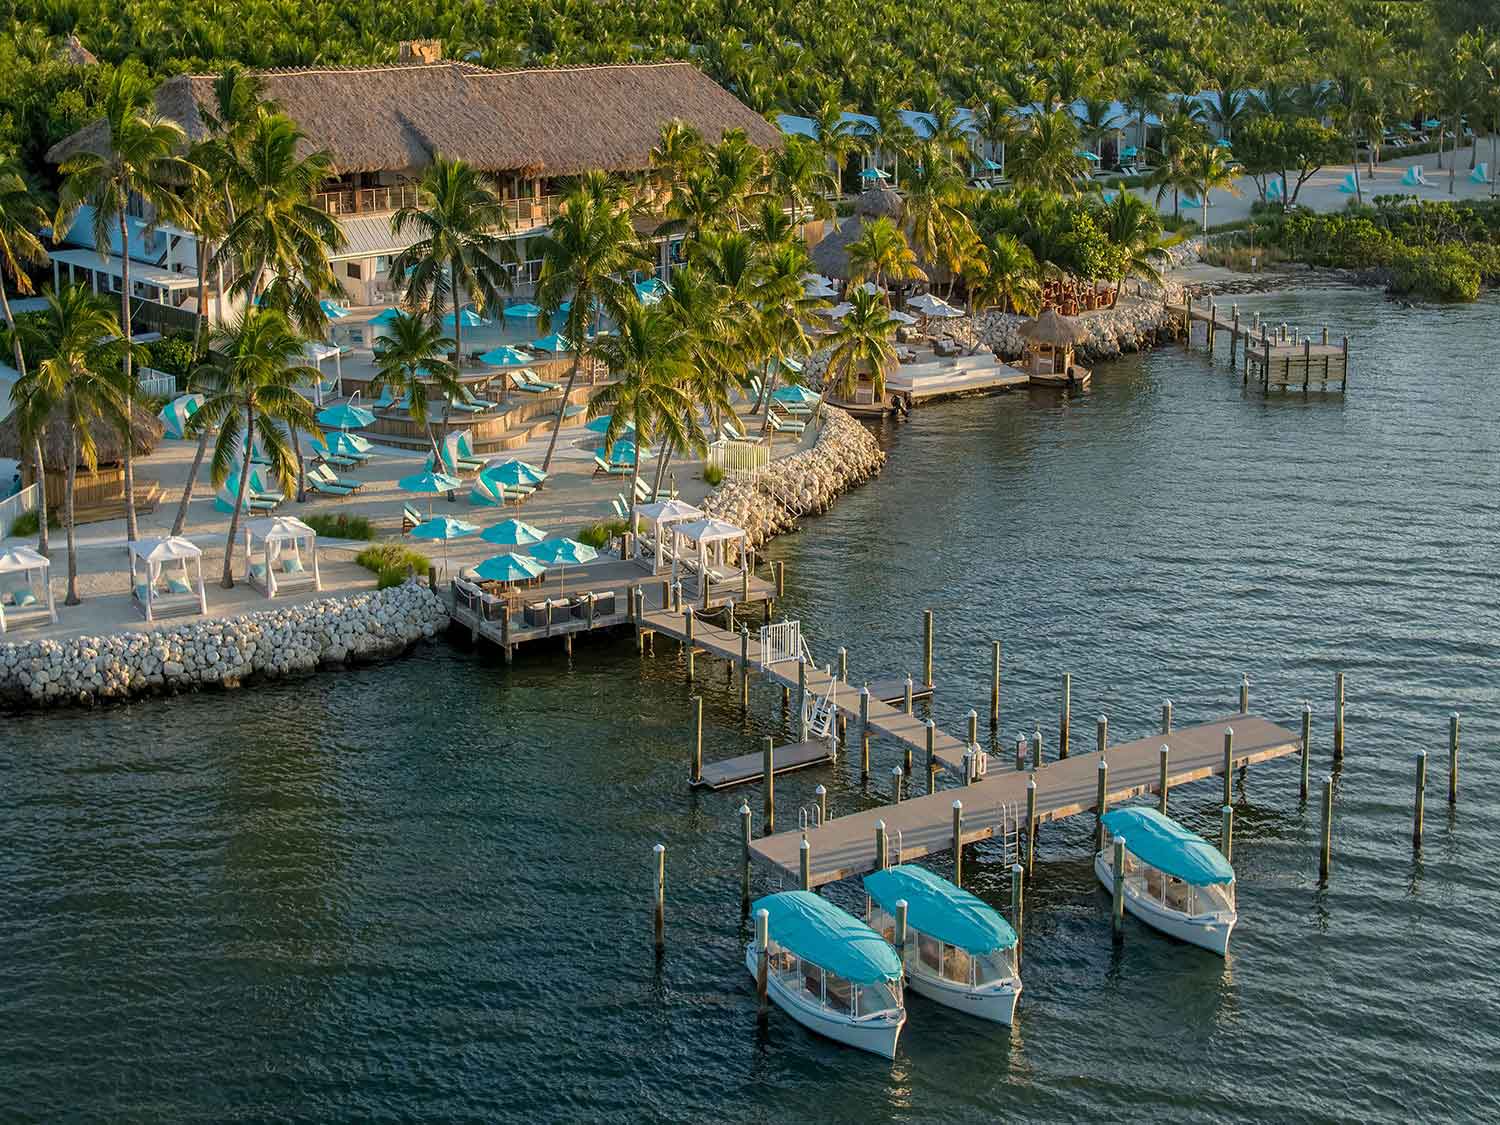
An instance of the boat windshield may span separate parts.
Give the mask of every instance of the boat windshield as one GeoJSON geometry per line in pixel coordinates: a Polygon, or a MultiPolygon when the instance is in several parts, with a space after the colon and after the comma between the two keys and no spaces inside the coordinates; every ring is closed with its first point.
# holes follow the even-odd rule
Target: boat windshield
{"type": "Polygon", "coordinates": [[[903,1004],[900,984],[881,982],[877,983],[853,986],[854,1000],[854,1008],[851,1014],[858,1017],[899,1009],[903,1004]]]}
{"type": "Polygon", "coordinates": [[[983,985],[1015,978],[1017,974],[1014,957],[1014,946],[1010,948],[998,950],[982,955],[978,955],[973,958],[975,970],[974,984],[983,985]]]}

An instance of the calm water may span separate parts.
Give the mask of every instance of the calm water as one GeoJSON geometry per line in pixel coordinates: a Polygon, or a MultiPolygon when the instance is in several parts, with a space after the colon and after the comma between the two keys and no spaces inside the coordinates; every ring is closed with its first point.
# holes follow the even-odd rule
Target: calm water
{"type": "MultiPolygon", "coordinates": [[[[1088,397],[1018,396],[934,406],[890,431],[887,473],[778,546],[818,658],[847,642],[854,678],[916,667],[922,588],[939,611],[937,719],[954,731],[987,697],[988,640],[1006,642],[1002,737],[1040,722],[1052,753],[1060,672],[1073,672],[1075,731],[1091,742],[1093,714],[1107,711],[1117,740],[1149,734],[1166,696],[1183,724],[1230,711],[1240,673],[1252,675],[1254,709],[1292,725],[1304,697],[1314,705],[1317,775],[1327,769],[1333,671],[1349,672],[1348,756],[1338,791],[1333,883],[1316,886],[1317,808],[1298,805],[1295,758],[1252,769],[1235,821],[1241,919],[1227,963],[1129,923],[1118,950],[1088,864],[1089,818],[1046,827],[1026,917],[1026,990],[1014,1030],[974,1023],[917,998],[894,1066],[811,1038],[777,1012],[762,1034],[741,959],[735,812],[743,793],[697,796],[685,789],[688,696],[672,647],[639,662],[628,639],[530,655],[515,667],[439,645],[391,667],[241,692],[5,721],[0,767],[1,1116],[14,1120],[365,1120],[974,1122],[1019,1119],[1493,1119],[1500,849],[1493,833],[1500,615],[1496,595],[1499,388],[1474,341],[1491,340],[1500,305],[1402,311],[1365,292],[1261,298],[1275,318],[1347,326],[1358,343],[1349,398],[1263,400],[1220,366],[1171,350],[1108,367],[1088,397]],[[649,849],[668,845],[670,950],[659,968],[650,950],[649,849]],[[1414,862],[1409,837],[1414,752],[1432,748],[1427,847],[1414,862]],[[1455,815],[1446,810],[1445,716],[1465,712],[1464,798],[1455,815]]],[[[744,752],[782,721],[771,692],[757,691],[748,724],[710,669],[706,720],[710,756],[744,752]]],[[[835,813],[876,800],[843,765],[778,782],[784,817],[828,783],[835,813]]],[[[1174,813],[1213,838],[1217,831],[1217,781],[1174,792],[1174,813]]],[[[965,863],[978,894],[1007,905],[1007,878],[993,850],[965,863]]],[[[878,778],[901,751],[876,743],[878,778]]]]}

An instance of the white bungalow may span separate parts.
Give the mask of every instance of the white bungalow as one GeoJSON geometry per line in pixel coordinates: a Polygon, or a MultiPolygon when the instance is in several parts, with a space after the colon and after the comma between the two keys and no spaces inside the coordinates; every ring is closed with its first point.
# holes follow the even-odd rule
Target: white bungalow
{"type": "Polygon", "coordinates": [[[166,616],[207,614],[207,604],[201,565],[202,550],[184,538],[174,536],[139,540],[129,544],[131,598],[147,621],[166,616]],[[167,573],[168,566],[176,569],[176,574],[167,573]]]}

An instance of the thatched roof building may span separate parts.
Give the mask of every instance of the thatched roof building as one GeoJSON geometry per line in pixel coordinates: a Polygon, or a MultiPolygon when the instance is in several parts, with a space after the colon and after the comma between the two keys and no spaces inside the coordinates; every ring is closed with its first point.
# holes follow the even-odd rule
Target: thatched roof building
{"type": "Polygon", "coordinates": [[[827,277],[848,281],[850,274],[847,246],[860,236],[865,222],[871,219],[885,217],[901,224],[904,211],[904,200],[898,192],[883,185],[878,185],[858,195],[855,201],[853,215],[843,221],[811,249],[811,257],[815,269],[827,277]]]}
{"type": "MultiPolygon", "coordinates": [[[[68,448],[68,423],[60,409],[49,418],[42,449],[45,466],[51,472],[66,471],[68,448]]],[[[163,432],[162,422],[147,404],[137,399],[133,405],[133,449],[136,456],[145,456],[153,451],[163,432]]],[[[120,434],[101,418],[91,427],[96,444],[98,465],[118,463],[123,457],[123,444],[120,434]]],[[[0,457],[15,459],[25,463],[29,462],[31,450],[29,441],[23,446],[15,413],[0,422],[0,457]]]]}
{"type": "Polygon", "coordinates": [[[1054,309],[1049,308],[1036,318],[1022,323],[1017,329],[1020,336],[1030,343],[1057,348],[1069,348],[1083,343],[1088,337],[1088,331],[1074,319],[1062,316],[1054,309]]]}
{"type": "MultiPolygon", "coordinates": [[[[376,67],[283,69],[258,72],[264,97],[275,102],[307,133],[306,150],[328,150],[337,173],[419,170],[437,154],[465,160],[485,171],[552,177],[597,170],[621,172],[645,169],[663,124],[676,118],[696,128],[712,143],[728,130],[743,129],[754,143],[767,148],[779,144],[780,134],[772,125],[688,62],[494,71],[468,63],[437,60],[376,67]]],[[[167,80],[156,92],[157,110],[180,124],[191,141],[205,137],[204,109],[212,104],[213,75],[184,75],[167,80]]],[[[55,145],[47,155],[55,163],[104,143],[103,122],[95,122],[55,145]]]]}

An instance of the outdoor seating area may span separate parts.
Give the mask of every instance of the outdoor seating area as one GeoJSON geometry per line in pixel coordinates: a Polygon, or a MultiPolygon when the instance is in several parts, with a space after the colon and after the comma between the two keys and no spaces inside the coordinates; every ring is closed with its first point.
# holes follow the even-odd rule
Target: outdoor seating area
{"type": "Polygon", "coordinates": [[[20,626],[35,623],[55,623],[58,619],[50,583],[50,560],[32,548],[19,546],[0,552],[0,635],[20,626]]]}
{"type": "Polygon", "coordinates": [[[128,545],[130,595],[137,609],[148,622],[167,616],[191,616],[208,613],[202,570],[202,550],[184,537],[171,536],[137,540],[128,545]]]}
{"type": "Polygon", "coordinates": [[[321,590],[322,586],[318,564],[317,535],[313,528],[297,518],[284,516],[250,521],[244,528],[244,551],[247,581],[271,599],[283,593],[308,589],[321,590]]]}
{"type": "Polygon", "coordinates": [[[1095,282],[1084,282],[1071,277],[1046,279],[1042,284],[1041,311],[1055,310],[1066,316],[1076,316],[1081,313],[1113,307],[1115,294],[1112,285],[1095,282]]]}

